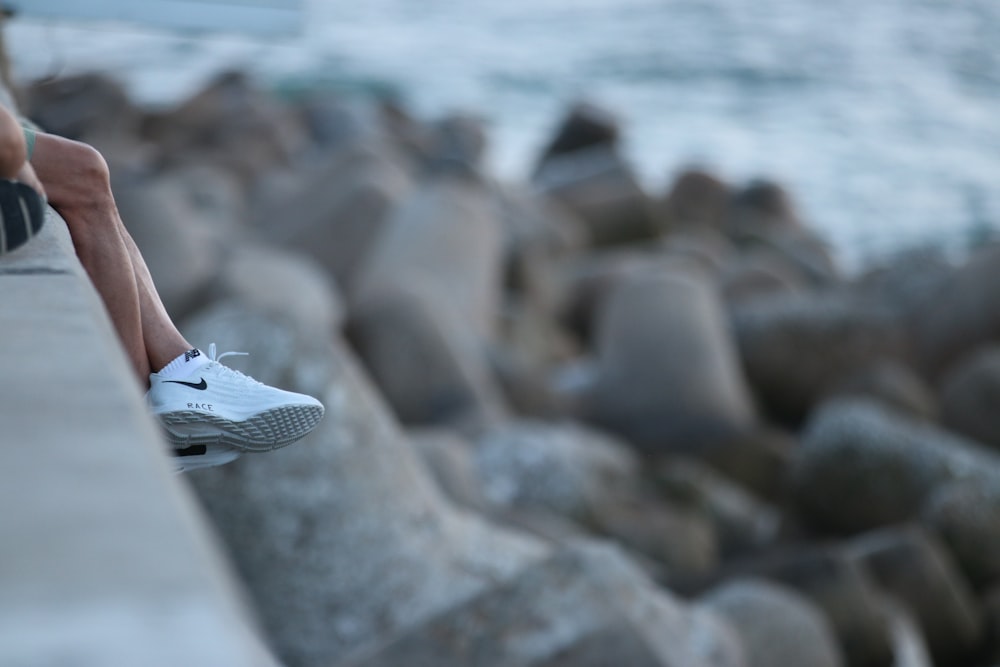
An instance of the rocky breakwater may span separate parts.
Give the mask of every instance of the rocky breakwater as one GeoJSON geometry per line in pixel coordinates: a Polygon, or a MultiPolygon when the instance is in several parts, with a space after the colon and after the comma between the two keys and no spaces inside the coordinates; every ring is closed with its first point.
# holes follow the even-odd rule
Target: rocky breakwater
{"type": "Polygon", "coordinates": [[[292,447],[189,477],[244,580],[276,652],[289,665],[669,665],[673,667],[920,667],[987,667],[1000,661],[1000,470],[996,416],[999,249],[980,247],[959,262],[929,251],[902,255],[854,276],[845,276],[779,184],[762,181],[735,186],[704,170],[686,169],[662,193],[644,190],[619,149],[624,130],[609,112],[591,104],[571,107],[526,184],[499,183],[486,168],[487,128],[471,114],[424,122],[395,103],[316,93],[278,99],[239,74],[226,74],[172,110],[147,111],[134,105],[113,81],[94,75],[27,86],[29,113],[49,130],[97,144],[111,163],[119,206],[174,314],[193,341],[252,353],[238,365],[263,381],[315,394],[327,404],[326,420],[308,439],[292,447]]]}

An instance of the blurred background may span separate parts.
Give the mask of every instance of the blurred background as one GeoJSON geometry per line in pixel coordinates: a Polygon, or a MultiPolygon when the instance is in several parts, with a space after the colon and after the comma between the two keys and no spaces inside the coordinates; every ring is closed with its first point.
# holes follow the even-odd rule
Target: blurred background
{"type": "Polygon", "coordinates": [[[486,5],[447,0],[430,1],[388,0],[354,3],[309,1],[301,35],[262,39],[167,32],[152,29],[24,18],[6,28],[18,76],[35,78],[98,69],[123,80],[139,102],[167,106],[189,95],[219,69],[242,68],[276,91],[306,88],[395,96],[423,117],[457,109],[473,111],[487,118],[492,139],[489,159],[503,178],[524,180],[567,103],[583,98],[602,104],[623,120],[625,150],[647,186],[661,190],[680,167],[695,163],[736,181],[763,175],[788,185],[803,209],[850,267],[901,248],[933,243],[960,249],[968,239],[994,233],[1000,222],[1000,48],[1000,6],[990,0],[907,0],[863,1],[764,0],[751,3],[734,0],[520,0],[486,5]]]}
{"type": "MultiPolygon", "coordinates": [[[[1000,662],[1000,210],[1000,6],[995,0],[571,0],[307,2],[300,12],[274,0],[156,0],[117,3],[123,13],[151,12],[140,25],[42,17],[58,0],[37,0],[3,28],[24,111],[43,128],[97,145],[109,163],[116,203],[172,317],[192,344],[251,352],[232,363],[261,381],[323,398],[327,417],[301,444],[178,478],[194,493],[245,584],[269,645],[289,667],[404,665],[774,667],[993,667],[1000,662]],[[252,21],[253,10],[285,13],[252,21]]],[[[76,17],[103,5],[62,3],[76,17]]]]}

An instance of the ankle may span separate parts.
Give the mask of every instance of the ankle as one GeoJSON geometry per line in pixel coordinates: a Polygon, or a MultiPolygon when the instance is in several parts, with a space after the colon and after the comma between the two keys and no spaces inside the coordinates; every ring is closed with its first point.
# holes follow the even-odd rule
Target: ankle
{"type": "Polygon", "coordinates": [[[177,378],[186,377],[210,361],[206,355],[196,348],[191,348],[175,357],[155,374],[163,378],[177,378]]]}

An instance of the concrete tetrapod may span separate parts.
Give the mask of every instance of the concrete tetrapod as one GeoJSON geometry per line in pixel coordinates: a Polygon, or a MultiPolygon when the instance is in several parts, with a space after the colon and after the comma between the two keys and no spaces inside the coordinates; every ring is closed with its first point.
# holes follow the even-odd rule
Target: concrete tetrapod
{"type": "Polygon", "coordinates": [[[802,667],[841,667],[845,664],[840,647],[826,617],[809,599],[788,587],[761,579],[742,578],[732,580],[714,589],[700,600],[703,605],[729,621],[740,635],[750,667],[775,667],[779,665],[802,667]]]}
{"type": "MultiPolygon", "coordinates": [[[[296,390],[316,393],[326,406],[325,420],[305,441],[265,456],[248,456],[228,466],[191,475],[194,485],[250,589],[275,649],[290,667],[333,666],[348,653],[398,632],[505,579],[544,554],[544,548],[531,539],[503,531],[450,507],[437,491],[380,398],[360,372],[352,355],[341,344],[322,342],[327,348],[326,373],[314,373],[315,352],[304,355],[312,369],[288,369],[283,376],[300,379],[296,390]]],[[[288,324],[273,320],[267,325],[256,312],[228,309],[224,318],[208,313],[187,327],[192,340],[207,330],[251,353],[245,371],[256,375],[254,368],[274,369],[267,359],[288,346],[288,324]]]]}
{"type": "Polygon", "coordinates": [[[468,424],[485,423],[503,410],[499,389],[495,385],[482,351],[481,340],[440,300],[422,290],[391,287],[367,294],[363,303],[355,304],[349,327],[350,337],[369,374],[397,417],[405,424],[468,424]]]}
{"type": "Polygon", "coordinates": [[[266,239],[312,257],[345,289],[349,289],[366,259],[386,227],[392,210],[411,193],[413,184],[402,157],[376,140],[367,144],[349,146],[333,153],[321,164],[301,168],[289,182],[271,185],[276,192],[256,204],[252,212],[252,224],[266,239]]]}
{"type": "Polygon", "coordinates": [[[489,590],[398,637],[376,651],[347,662],[350,667],[469,667],[536,667],[626,665],[637,667],[741,667],[745,664],[741,646],[733,630],[715,614],[699,607],[684,605],[666,591],[659,590],[619,550],[606,545],[580,542],[529,568],[508,583],[489,590]]]}
{"type": "Polygon", "coordinates": [[[640,271],[623,279],[607,300],[599,319],[597,342],[599,364],[598,379],[590,400],[590,416],[595,422],[631,440],[636,446],[655,451],[687,449],[701,450],[751,430],[757,421],[755,411],[719,301],[710,280],[699,272],[667,267],[659,270],[640,271]]]}
{"type": "Polygon", "coordinates": [[[906,607],[920,626],[935,664],[948,665],[966,664],[975,657],[983,636],[983,620],[978,600],[944,548],[932,535],[915,526],[901,526],[863,535],[846,546],[848,557],[855,559],[871,572],[879,585],[906,607]]]}
{"type": "Polygon", "coordinates": [[[1000,457],[993,451],[940,429],[887,410],[875,402],[861,399],[837,399],[824,404],[811,418],[793,462],[790,478],[797,509],[818,525],[842,532],[858,532],[914,518],[937,490],[956,480],[996,488],[1000,481],[1000,457]]]}
{"type": "Polygon", "coordinates": [[[361,270],[353,294],[353,303],[364,304],[381,292],[404,287],[431,297],[456,316],[461,324],[485,340],[493,336],[500,309],[504,251],[503,225],[499,209],[486,188],[457,178],[441,176],[399,201],[361,270]]]}

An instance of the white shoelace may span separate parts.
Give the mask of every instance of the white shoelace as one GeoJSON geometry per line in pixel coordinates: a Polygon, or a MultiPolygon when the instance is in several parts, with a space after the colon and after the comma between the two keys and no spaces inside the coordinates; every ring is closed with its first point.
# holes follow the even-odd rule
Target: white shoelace
{"type": "Polygon", "coordinates": [[[219,362],[223,358],[227,356],[249,356],[250,353],[233,351],[225,352],[220,355],[216,356],[217,348],[214,342],[209,345],[208,355],[211,361],[219,362]]]}
{"type": "Polygon", "coordinates": [[[249,384],[260,385],[262,383],[247,375],[226,365],[221,363],[221,360],[227,356],[249,356],[249,353],[245,352],[230,351],[217,355],[217,348],[215,342],[209,344],[208,355],[210,360],[218,365],[227,375],[231,375],[244,381],[249,384]]]}

